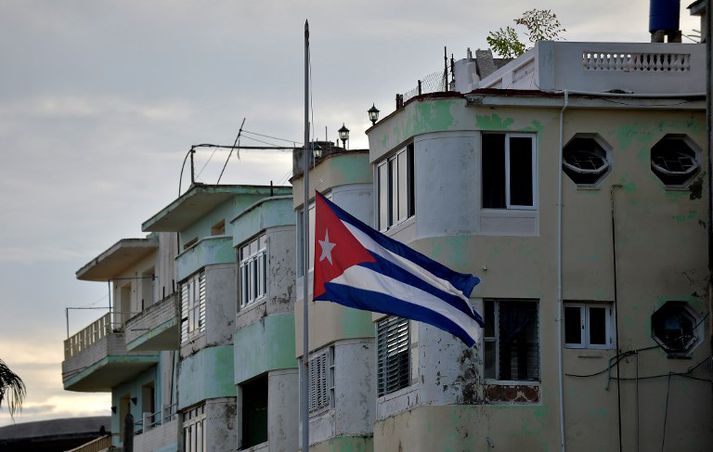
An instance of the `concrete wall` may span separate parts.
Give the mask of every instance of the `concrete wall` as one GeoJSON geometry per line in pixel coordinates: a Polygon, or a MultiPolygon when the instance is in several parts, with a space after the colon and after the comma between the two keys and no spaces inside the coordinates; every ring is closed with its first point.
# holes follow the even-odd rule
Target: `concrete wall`
{"type": "Polygon", "coordinates": [[[236,269],[234,262],[229,264],[211,265],[204,268],[206,279],[206,331],[190,341],[181,345],[181,357],[184,358],[205,347],[231,345],[234,326],[235,312],[237,304],[236,269]]]}
{"type": "Polygon", "coordinates": [[[233,372],[233,352],[232,345],[218,346],[205,348],[192,355],[181,360],[179,369],[178,382],[178,409],[181,410],[211,398],[235,397],[235,390],[233,372]]]}
{"type": "MultiPolygon", "coordinates": [[[[666,134],[685,134],[701,148],[705,141],[702,111],[666,111],[619,109],[599,110],[571,109],[565,112],[564,144],[577,133],[598,133],[611,147],[612,170],[597,187],[578,187],[559,169],[559,109],[507,107],[467,107],[462,99],[429,99],[411,104],[370,131],[370,161],[376,162],[413,137],[415,152],[416,216],[391,232],[397,238],[454,269],[477,274],[483,281],[472,293],[474,304],[482,307],[482,298],[522,298],[539,300],[540,379],[535,403],[483,403],[482,357],[468,353],[452,336],[425,325],[413,324],[412,386],[378,400],[374,439],[375,450],[476,450],[490,448],[502,450],[549,450],[559,448],[558,343],[557,266],[557,181],[563,176],[563,299],[582,301],[614,301],[611,222],[611,188],[615,184],[617,247],[619,346],[625,352],[656,345],[651,338],[651,314],[668,300],[686,300],[702,319],[709,313],[704,299],[706,270],[706,193],[698,188],[708,186],[705,174],[685,189],[667,189],[650,169],[650,148],[666,134]],[[527,216],[507,211],[490,212],[480,209],[480,156],[479,131],[512,131],[537,133],[537,208],[527,216]]],[[[632,355],[620,363],[622,377],[634,379],[638,362],[639,376],[652,377],[639,381],[637,398],[636,380],[620,381],[624,450],[636,448],[637,415],[640,450],[660,448],[663,422],[667,417],[666,450],[698,450],[713,442],[708,420],[711,416],[710,384],[675,376],[668,385],[667,372],[684,373],[707,357],[710,332],[706,330],[700,346],[692,352],[690,360],[671,360],[658,347],[632,355]],[[665,394],[672,395],[665,411],[665,394]]],[[[564,349],[564,373],[582,375],[605,371],[593,378],[564,377],[566,442],[570,450],[610,450],[618,447],[617,380],[607,383],[606,369],[613,350],[564,349]]],[[[699,367],[694,375],[710,379],[710,370],[699,367]]]]}
{"type": "Polygon", "coordinates": [[[209,451],[227,451],[236,450],[237,444],[237,433],[238,429],[235,423],[236,403],[234,396],[229,398],[216,398],[205,401],[205,407],[206,417],[204,434],[206,438],[206,449],[209,451]]]}
{"type": "Polygon", "coordinates": [[[334,343],[334,399],[331,407],[311,415],[310,422],[310,444],[319,447],[319,445],[341,437],[354,437],[369,438],[372,432],[374,417],[375,383],[375,352],[373,339],[363,339],[359,340],[341,340],[334,343]]]}

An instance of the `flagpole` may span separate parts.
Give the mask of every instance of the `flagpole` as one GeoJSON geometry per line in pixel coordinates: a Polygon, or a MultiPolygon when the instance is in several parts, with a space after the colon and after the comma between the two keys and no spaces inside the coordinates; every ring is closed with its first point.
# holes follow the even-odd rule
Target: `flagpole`
{"type": "Polygon", "coordinates": [[[303,260],[303,333],[302,360],[300,386],[300,402],[302,429],[302,452],[307,452],[309,448],[309,416],[308,403],[309,338],[308,329],[309,317],[308,313],[309,277],[308,273],[309,267],[309,168],[310,159],[309,149],[311,149],[309,135],[309,25],[306,19],[304,34],[305,45],[304,51],[304,135],[302,160],[304,193],[303,200],[302,256],[303,260]]]}

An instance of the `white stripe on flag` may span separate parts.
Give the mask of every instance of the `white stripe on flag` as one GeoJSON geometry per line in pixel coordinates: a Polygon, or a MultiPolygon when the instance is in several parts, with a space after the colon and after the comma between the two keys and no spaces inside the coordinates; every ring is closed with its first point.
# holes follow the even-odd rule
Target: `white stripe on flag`
{"type": "Polygon", "coordinates": [[[467,297],[447,280],[438,277],[414,262],[399,255],[383,247],[366,234],[356,227],[347,222],[341,221],[347,228],[364,247],[371,252],[377,254],[390,262],[403,268],[415,276],[426,281],[431,285],[447,293],[458,297],[464,301],[470,307],[467,297]]]}
{"type": "Polygon", "coordinates": [[[420,306],[443,316],[461,328],[478,343],[480,338],[481,327],[475,320],[445,301],[427,292],[398,280],[364,267],[356,265],[348,268],[338,277],[328,282],[385,294],[396,298],[405,303],[420,306]]]}

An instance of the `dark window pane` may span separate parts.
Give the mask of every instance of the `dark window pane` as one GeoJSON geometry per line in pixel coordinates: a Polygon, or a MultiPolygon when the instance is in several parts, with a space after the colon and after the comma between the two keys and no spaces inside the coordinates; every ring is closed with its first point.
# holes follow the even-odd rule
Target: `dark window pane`
{"type": "Polygon", "coordinates": [[[496,360],[495,342],[487,341],[484,344],[484,378],[496,379],[496,374],[495,364],[496,360]]]}
{"type": "Polygon", "coordinates": [[[536,302],[503,301],[499,303],[498,311],[499,315],[499,379],[506,380],[539,380],[538,308],[536,302]]]}
{"type": "Polygon", "coordinates": [[[484,333],[484,337],[495,337],[494,328],[494,302],[491,300],[484,300],[484,318],[485,324],[484,333]]]}
{"type": "Polygon", "coordinates": [[[579,307],[565,307],[565,312],[564,316],[565,320],[565,343],[570,344],[582,344],[582,322],[581,315],[582,309],[579,307]]]}
{"type": "Polygon", "coordinates": [[[396,223],[398,218],[398,167],[396,159],[392,158],[388,162],[390,177],[390,208],[388,224],[390,226],[396,223]]]}
{"type": "Polygon", "coordinates": [[[510,205],[519,206],[533,206],[533,184],[532,169],[533,165],[532,156],[532,138],[526,137],[512,137],[510,140],[510,205]]]}
{"type": "Polygon", "coordinates": [[[589,343],[593,345],[607,345],[606,336],[606,308],[602,307],[589,307],[589,343]]]}
{"type": "Polygon", "coordinates": [[[242,400],[242,419],[243,429],[242,448],[253,446],[267,441],[268,411],[268,380],[265,375],[241,386],[242,400]]]}
{"type": "Polygon", "coordinates": [[[505,158],[504,147],[505,134],[482,134],[482,208],[506,208],[505,193],[505,158]]]}

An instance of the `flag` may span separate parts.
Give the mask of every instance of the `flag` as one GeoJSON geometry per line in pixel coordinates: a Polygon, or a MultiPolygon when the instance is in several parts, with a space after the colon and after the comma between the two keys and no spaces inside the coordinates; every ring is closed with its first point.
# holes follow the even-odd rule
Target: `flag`
{"type": "Polygon", "coordinates": [[[455,335],[470,347],[479,340],[484,323],[481,316],[469,304],[469,297],[474,287],[480,280],[475,276],[456,272],[397,241],[388,237],[355,218],[317,192],[316,197],[315,252],[313,301],[330,301],[354,308],[398,316],[427,323],[455,335]]]}

